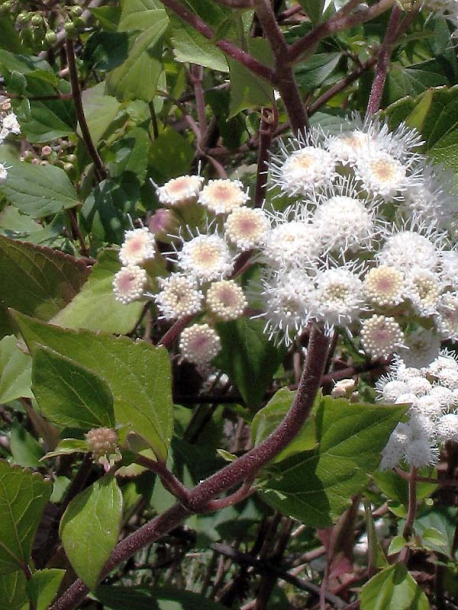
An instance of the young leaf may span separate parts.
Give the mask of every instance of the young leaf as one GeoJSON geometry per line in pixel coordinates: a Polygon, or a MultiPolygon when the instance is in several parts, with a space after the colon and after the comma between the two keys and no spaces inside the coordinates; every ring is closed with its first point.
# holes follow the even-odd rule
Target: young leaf
{"type": "Polygon", "coordinates": [[[45,166],[22,162],[17,158],[8,153],[6,146],[1,146],[0,151],[0,161],[8,167],[8,179],[0,183],[0,191],[9,201],[26,214],[34,218],[40,218],[57,213],[65,209],[74,207],[81,204],[77,194],[66,173],[59,167],[49,164],[45,166]]]}
{"type": "Polygon", "coordinates": [[[395,564],[383,570],[372,578],[363,586],[361,596],[361,610],[429,610],[429,603],[425,594],[403,564],[395,564]]]}
{"type": "Polygon", "coordinates": [[[31,603],[36,610],[48,610],[58,591],[61,582],[65,574],[65,570],[61,569],[46,569],[42,570],[37,570],[28,582],[26,587],[31,603]]]}
{"type": "Polygon", "coordinates": [[[31,435],[23,425],[16,422],[11,425],[10,440],[10,448],[13,459],[11,463],[24,467],[35,468],[41,466],[40,461],[44,453],[42,445],[31,435]]]}
{"type": "Polygon", "coordinates": [[[73,427],[87,430],[100,427],[114,427],[113,397],[106,381],[92,371],[48,348],[38,346],[33,355],[32,388],[41,411],[48,420],[62,427],[73,427]]]}
{"type": "Polygon", "coordinates": [[[115,300],[113,290],[113,277],[120,267],[117,251],[113,250],[102,250],[99,255],[97,263],[95,264],[87,281],[73,300],[52,319],[52,323],[68,328],[83,328],[95,331],[103,331],[115,334],[126,334],[133,330],[139,319],[143,306],[142,302],[136,302],[125,305],[115,300]]]}
{"type": "Polygon", "coordinates": [[[71,438],[67,439],[60,441],[54,450],[45,454],[42,459],[44,460],[53,457],[64,455],[70,455],[76,453],[86,453],[88,449],[87,443],[83,440],[71,438]]]}
{"type": "Polygon", "coordinates": [[[162,3],[158,0],[130,0],[123,3],[121,16],[119,24],[118,31],[130,31],[135,30],[142,31],[154,25],[157,19],[162,17],[164,12],[162,3]]]}
{"type": "Polygon", "coordinates": [[[19,350],[17,345],[18,341],[15,336],[5,336],[0,342],[0,403],[6,403],[21,397],[28,398],[32,398],[31,387],[31,361],[30,357],[19,350]]]}
{"type": "Polygon", "coordinates": [[[170,14],[170,20],[173,27],[171,40],[174,54],[178,62],[188,63],[192,63],[206,67],[212,70],[223,72],[228,72],[228,65],[224,53],[217,47],[213,41],[207,39],[188,24],[170,14]]]}
{"type": "Polygon", "coordinates": [[[170,443],[173,425],[170,362],[166,348],[156,348],[145,342],[136,342],[124,337],[115,337],[101,333],[94,333],[82,330],[77,332],[45,324],[16,312],[14,316],[20,327],[23,336],[33,355],[38,348],[37,343],[46,346],[103,378],[107,383],[113,396],[116,422],[125,426],[144,439],[154,450],[157,455],[165,457],[170,443]]]}
{"type": "Polygon", "coordinates": [[[118,113],[120,108],[120,104],[115,98],[104,94],[105,85],[102,81],[93,87],[84,90],[82,94],[82,99],[85,116],[93,142],[96,146],[114,120],[118,113]]]}
{"type": "Polygon", "coordinates": [[[40,521],[42,512],[51,495],[52,485],[38,474],[10,465],[4,461],[0,461],[0,504],[2,508],[2,517],[0,521],[0,574],[7,574],[21,569],[31,561],[31,553],[34,536],[40,521]]]}
{"type": "Polygon", "coordinates": [[[114,478],[107,476],[97,481],[90,487],[75,497],[68,506],[62,518],[60,525],[60,534],[67,557],[78,575],[90,589],[94,589],[99,579],[100,573],[116,544],[118,537],[122,514],[122,494],[114,478]]]}
{"type": "Polygon", "coordinates": [[[254,411],[260,407],[264,394],[272,379],[273,375],[282,361],[285,353],[284,349],[276,347],[269,341],[263,332],[264,324],[261,320],[254,320],[242,318],[235,321],[217,325],[223,349],[218,361],[222,370],[227,373],[231,380],[238,388],[247,406],[254,411]]]}
{"type": "Polygon", "coordinates": [[[65,307],[80,290],[88,275],[88,271],[85,264],[70,256],[49,248],[18,241],[0,235],[0,284],[2,288],[2,298],[0,302],[0,335],[11,334],[13,330],[7,311],[9,307],[44,320],[49,320],[61,309],[65,307]]]}
{"type": "Polygon", "coordinates": [[[315,450],[301,453],[282,462],[270,471],[262,491],[262,497],[275,508],[302,521],[311,526],[326,527],[339,517],[348,506],[352,495],[360,493],[369,480],[369,475],[378,467],[381,452],[385,445],[389,436],[405,411],[407,407],[358,404],[353,404],[344,399],[336,399],[325,397],[318,408],[316,416],[316,428],[319,445],[315,450]]]}

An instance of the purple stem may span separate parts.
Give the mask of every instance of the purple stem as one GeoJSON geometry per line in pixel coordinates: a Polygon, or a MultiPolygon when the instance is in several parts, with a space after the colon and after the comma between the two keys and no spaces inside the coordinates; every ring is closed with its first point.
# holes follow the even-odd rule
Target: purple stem
{"type": "MultiPolygon", "coordinates": [[[[294,438],[307,420],[319,387],[327,358],[329,341],[321,329],[314,327],[311,332],[307,358],[295,399],[288,413],[272,434],[259,445],[205,480],[190,491],[186,502],[187,509],[181,504],[177,504],[141,527],[118,544],[102,572],[101,579],[111,571],[138,551],[154,542],[183,522],[193,512],[203,512],[218,495],[255,476],[257,472],[282,451],[294,438]]],[[[89,590],[81,580],[76,580],[49,610],[74,610],[84,599],[89,590]]]]}

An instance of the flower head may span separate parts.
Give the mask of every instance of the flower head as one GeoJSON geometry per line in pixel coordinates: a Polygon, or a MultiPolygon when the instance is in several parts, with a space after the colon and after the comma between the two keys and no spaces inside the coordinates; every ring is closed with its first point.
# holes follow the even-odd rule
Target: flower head
{"type": "Polygon", "coordinates": [[[199,365],[204,365],[210,362],[219,352],[221,348],[221,341],[216,331],[207,324],[195,324],[183,330],[180,338],[179,347],[183,358],[189,362],[199,365]]]}
{"type": "Polygon", "coordinates": [[[127,265],[120,270],[115,276],[113,282],[113,288],[116,300],[124,304],[128,304],[140,298],[144,293],[148,280],[147,272],[142,268],[136,265],[127,265]]]}
{"type": "Polygon", "coordinates": [[[118,440],[116,431],[110,428],[103,427],[91,429],[86,435],[86,440],[88,451],[92,453],[93,461],[103,466],[107,471],[116,462],[122,459],[122,456],[119,450],[118,444],[118,440]]]}
{"type": "Polygon", "coordinates": [[[179,274],[173,274],[167,278],[159,280],[161,291],[155,296],[155,300],[164,318],[168,320],[181,318],[185,316],[196,314],[200,311],[203,298],[202,294],[197,288],[195,280],[179,274]]]}
{"type": "Polygon", "coordinates": [[[7,169],[3,163],[0,163],[0,182],[2,182],[6,180],[8,174],[7,169]]]}
{"type": "Polygon", "coordinates": [[[404,337],[401,328],[394,318],[381,315],[375,315],[364,321],[362,325],[361,336],[361,341],[364,349],[374,357],[388,357],[402,345],[404,337]]]}
{"type": "Polygon", "coordinates": [[[247,250],[258,247],[262,243],[267,232],[270,227],[269,222],[263,210],[242,207],[233,210],[226,220],[224,225],[226,238],[238,248],[241,250],[247,250]]]}
{"type": "Polygon", "coordinates": [[[402,301],[402,297],[404,285],[404,277],[400,270],[387,265],[379,265],[368,272],[364,279],[364,291],[368,299],[374,304],[382,307],[386,306],[390,307],[398,304],[402,301]]]}
{"type": "Polygon", "coordinates": [[[197,202],[198,196],[203,184],[204,180],[201,176],[192,176],[186,175],[172,179],[161,187],[157,188],[157,195],[160,201],[163,205],[174,206],[179,206],[197,202]]]}
{"type": "Polygon", "coordinates": [[[148,228],[142,226],[142,228],[126,231],[124,240],[119,253],[119,257],[123,265],[140,265],[144,263],[155,256],[156,251],[154,238],[148,228]]]}
{"type": "Polygon", "coordinates": [[[244,205],[249,200],[249,196],[243,189],[243,184],[237,180],[226,180],[221,179],[217,180],[210,180],[200,193],[198,201],[214,214],[227,214],[244,205]]]}
{"type": "Polygon", "coordinates": [[[236,319],[242,315],[247,304],[242,288],[236,284],[233,280],[223,280],[218,282],[212,283],[206,295],[206,302],[208,309],[220,319],[226,321],[236,319]]]}
{"type": "Polygon", "coordinates": [[[358,318],[363,308],[364,303],[363,292],[363,284],[357,275],[349,269],[341,267],[324,270],[315,277],[316,289],[310,299],[309,316],[315,320],[322,321],[327,325],[344,325],[349,324],[358,318]]]}
{"type": "Polygon", "coordinates": [[[223,278],[231,272],[233,265],[233,260],[226,243],[222,238],[217,235],[198,235],[198,236],[183,244],[182,250],[178,254],[178,264],[183,271],[190,274],[202,282],[206,282],[223,278]]]}

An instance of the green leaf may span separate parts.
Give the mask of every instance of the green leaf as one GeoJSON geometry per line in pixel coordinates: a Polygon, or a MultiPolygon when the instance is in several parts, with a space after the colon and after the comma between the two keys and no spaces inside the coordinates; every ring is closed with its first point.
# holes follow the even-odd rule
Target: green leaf
{"type": "Polygon", "coordinates": [[[143,305],[140,301],[125,305],[115,300],[112,286],[114,276],[121,267],[117,251],[111,250],[101,251],[88,279],[81,290],[71,302],[52,319],[53,323],[63,327],[76,329],[81,328],[96,331],[103,331],[115,334],[127,334],[133,330],[140,317],[143,305]]]}
{"type": "Polygon", "coordinates": [[[40,218],[57,213],[65,209],[74,207],[81,204],[74,188],[67,175],[61,168],[49,164],[44,166],[23,162],[6,152],[8,147],[2,146],[0,150],[0,161],[8,167],[8,175],[6,180],[0,183],[0,191],[9,201],[26,214],[34,218],[40,218]]]}
{"type": "Polygon", "coordinates": [[[396,564],[385,569],[371,579],[363,586],[361,596],[361,610],[429,610],[430,607],[426,596],[404,565],[396,564]]]}
{"type": "Polygon", "coordinates": [[[325,2],[324,0],[299,0],[299,3],[305,11],[307,15],[311,21],[314,26],[319,23],[323,10],[325,2]]]}
{"type": "Polygon", "coordinates": [[[17,399],[21,397],[28,398],[32,398],[31,387],[31,361],[30,357],[19,350],[17,344],[17,338],[14,336],[5,336],[0,342],[0,403],[3,404],[17,399]]]}
{"type": "Polygon", "coordinates": [[[367,500],[365,500],[364,505],[365,510],[366,530],[368,544],[369,564],[371,570],[375,567],[380,568],[386,567],[388,564],[385,553],[378,538],[372,511],[371,503],[367,500]]]}
{"type": "Polygon", "coordinates": [[[163,35],[168,25],[168,18],[166,12],[162,9],[158,14],[154,24],[137,37],[126,61],[112,71],[109,75],[107,81],[107,92],[113,95],[119,100],[141,99],[145,101],[152,101],[155,95],[158,78],[162,70],[161,55],[162,57],[163,35]]]}
{"type": "Polygon", "coordinates": [[[43,456],[43,460],[46,459],[63,455],[70,455],[76,453],[86,453],[88,450],[87,443],[83,440],[75,439],[71,438],[61,440],[53,451],[47,453],[43,456]]]}
{"type": "Polygon", "coordinates": [[[207,39],[188,24],[180,20],[171,14],[170,19],[172,26],[172,33],[171,40],[173,47],[173,52],[178,62],[189,63],[200,65],[216,71],[225,72],[229,71],[228,65],[224,53],[216,46],[214,41],[207,39]]]}
{"type": "Polygon", "coordinates": [[[447,507],[443,508],[439,507],[434,507],[433,509],[419,516],[415,521],[415,533],[420,536],[425,547],[447,556],[451,561],[454,557],[453,556],[455,544],[454,540],[457,514],[456,508],[447,507]]]}
{"type": "Polygon", "coordinates": [[[281,363],[285,354],[285,350],[275,346],[268,340],[263,331],[264,321],[241,318],[235,321],[218,325],[218,332],[220,336],[222,345],[222,352],[217,361],[222,370],[227,373],[231,380],[238,388],[247,406],[252,409],[258,409],[261,405],[266,390],[272,380],[273,375],[281,363]]]}
{"type": "Polygon", "coordinates": [[[99,142],[119,112],[120,104],[115,98],[104,93],[106,85],[103,82],[83,91],[82,96],[83,107],[85,116],[94,145],[97,146],[99,142]]]}
{"type": "Polygon", "coordinates": [[[122,494],[115,479],[107,476],[101,479],[73,499],[68,506],[62,518],[60,525],[60,533],[66,554],[76,573],[90,589],[94,589],[98,582],[101,571],[115,546],[118,538],[122,515],[122,494]]]}
{"type": "Polygon", "coordinates": [[[38,474],[27,471],[15,466],[10,466],[6,461],[0,461],[0,502],[2,518],[0,520],[0,574],[7,574],[22,569],[24,565],[29,565],[31,561],[31,553],[33,540],[40,521],[42,512],[51,495],[52,485],[38,474]]]}
{"type": "Polygon", "coordinates": [[[393,64],[388,72],[386,84],[385,96],[389,103],[400,99],[408,95],[416,96],[431,88],[443,86],[448,84],[448,79],[443,74],[439,62],[433,60],[425,62],[408,67],[405,67],[400,64],[393,64]]]}
{"type": "Polygon", "coordinates": [[[0,299],[0,335],[11,334],[14,329],[11,324],[7,313],[9,307],[44,320],[49,320],[77,294],[86,279],[88,271],[84,262],[50,248],[35,245],[10,239],[0,236],[0,284],[2,288],[0,299]]]}
{"type": "MultiPolygon", "coordinates": [[[[251,428],[252,442],[256,447],[271,434],[283,419],[290,408],[296,396],[296,392],[293,392],[286,388],[279,389],[265,407],[259,410],[255,415],[253,419],[251,428]]],[[[294,439],[271,463],[278,462],[300,452],[314,449],[317,443],[315,425],[315,414],[312,413],[303,427],[294,439]]],[[[319,394],[315,400],[315,407],[318,407],[321,398],[319,394]]]]}
{"type": "Polygon", "coordinates": [[[26,429],[23,425],[16,422],[14,422],[11,427],[10,440],[10,450],[15,464],[24,467],[36,468],[41,466],[40,460],[44,453],[42,446],[26,429]]]}
{"type": "Polygon", "coordinates": [[[104,585],[97,588],[95,594],[96,599],[102,602],[107,610],[154,610],[197,610],[224,610],[225,607],[196,593],[169,588],[157,589],[151,590],[144,587],[125,587],[115,586],[113,587],[104,585]]]}
{"type": "Polygon", "coordinates": [[[173,426],[173,418],[171,388],[171,374],[169,357],[166,349],[161,347],[157,348],[145,342],[132,340],[126,337],[114,337],[109,335],[82,330],[77,332],[42,323],[16,312],[14,316],[19,325],[22,334],[33,355],[38,348],[37,343],[48,347],[65,357],[69,358],[103,378],[107,383],[113,396],[116,421],[141,437],[150,445],[158,456],[165,457],[171,438],[173,426]]]}
{"type": "Polygon", "coordinates": [[[154,142],[154,147],[151,148],[149,162],[154,172],[155,181],[165,182],[171,178],[179,176],[188,173],[194,154],[194,150],[188,140],[181,135],[173,128],[167,127],[154,142]]]}
{"type": "Polygon", "coordinates": [[[37,400],[40,410],[47,419],[61,427],[74,427],[88,430],[92,428],[105,427],[114,428],[113,398],[107,382],[92,371],[48,348],[38,347],[33,353],[32,389],[37,400]]]}
{"type": "Polygon", "coordinates": [[[19,571],[5,575],[0,575],[0,610],[24,610],[24,606],[27,604],[26,608],[28,608],[28,597],[26,591],[26,578],[24,573],[19,571]]]}
{"type": "MultiPolygon", "coordinates": [[[[394,500],[403,504],[407,507],[409,502],[408,489],[408,482],[397,473],[392,471],[380,471],[375,473],[374,474],[374,481],[380,489],[389,499],[394,500]]],[[[417,482],[417,500],[419,501],[430,496],[437,487],[437,484],[431,483],[417,482]]],[[[424,476],[429,476],[429,473],[424,476]]]]}
{"type": "MultiPolygon", "coordinates": [[[[273,102],[273,88],[271,84],[263,79],[255,75],[250,71],[239,63],[229,58],[227,59],[230,69],[231,91],[230,97],[229,118],[232,118],[242,110],[252,108],[258,108],[264,106],[271,106],[273,102]]],[[[267,40],[260,38],[254,38],[250,37],[248,40],[248,52],[264,65],[273,67],[274,61],[272,50],[267,40]]]]}
{"type": "Polygon", "coordinates": [[[320,53],[314,55],[307,60],[303,62],[296,68],[295,72],[297,80],[303,90],[308,90],[323,86],[325,80],[330,76],[337,66],[342,56],[342,53],[320,53]]]}
{"type": "Polygon", "coordinates": [[[121,16],[118,29],[120,31],[138,30],[142,31],[151,27],[156,23],[157,19],[162,17],[164,11],[162,3],[158,0],[128,0],[123,3],[121,16]]]}
{"type": "Polygon", "coordinates": [[[35,571],[31,579],[27,584],[27,590],[31,603],[36,610],[48,610],[58,591],[63,578],[65,574],[65,570],[61,569],[45,569],[35,571]]]}
{"type": "Polygon", "coordinates": [[[407,543],[406,539],[402,536],[395,536],[391,541],[387,552],[388,556],[390,555],[399,553],[406,545],[407,543]]]}
{"type": "Polygon", "coordinates": [[[406,406],[392,406],[353,404],[344,399],[336,399],[324,397],[318,409],[316,416],[316,428],[319,445],[316,449],[293,456],[269,469],[261,494],[264,499],[275,508],[311,526],[326,527],[339,517],[350,504],[352,496],[361,492],[369,480],[369,475],[378,467],[381,452],[394,428],[406,410],[406,406]]]}
{"type": "Polygon", "coordinates": [[[4,14],[4,13],[0,15],[0,46],[8,51],[15,53],[21,53],[23,49],[19,36],[15,29],[14,24],[9,14],[4,14]]]}

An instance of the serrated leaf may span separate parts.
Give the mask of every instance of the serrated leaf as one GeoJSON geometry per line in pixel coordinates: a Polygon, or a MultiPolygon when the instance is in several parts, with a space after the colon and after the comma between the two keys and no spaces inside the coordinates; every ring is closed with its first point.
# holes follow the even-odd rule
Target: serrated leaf
{"type": "Polygon", "coordinates": [[[41,412],[48,420],[62,427],[72,427],[88,430],[92,428],[105,427],[113,428],[115,424],[113,408],[113,398],[109,387],[105,380],[90,370],[71,359],[63,356],[49,348],[37,346],[33,354],[32,389],[37,400],[41,412]]]}
{"type": "Polygon", "coordinates": [[[65,357],[70,358],[106,381],[113,395],[115,416],[117,423],[124,425],[141,437],[152,447],[157,455],[165,458],[172,434],[173,420],[171,389],[171,374],[169,357],[166,349],[161,347],[157,348],[145,342],[82,330],[77,332],[45,324],[16,312],[14,316],[18,323],[22,334],[33,355],[37,349],[37,344],[45,345],[65,357]]]}
{"type": "Polygon", "coordinates": [[[63,578],[65,574],[65,570],[61,569],[43,569],[34,572],[31,579],[27,584],[27,590],[31,603],[36,610],[48,610],[58,591],[63,578]]]}
{"type": "Polygon", "coordinates": [[[68,506],[62,518],[60,525],[60,533],[66,554],[76,573],[91,590],[95,588],[102,570],[117,542],[122,515],[122,494],[114,477],[103,477],[73,499],[68,506]]]}
{"type": "Polygon", "coordinates": [[[404,565],[396,564],[385,569],[371,579],[363,586],[361,596],[361,610],[429,610],[430,607],[426,596],[404,565]]]}
{"type": "Polygon", "coordinates": [[[26,585],[27,581],[24,573],[19,571],[5,575],[0,575],[0,610],[23,610],[28,601],[28,597],[26,591],[26,585]]]}
{"type": "Polygon", "coordinates": [[[7,314],[7,309],[12,308],[44,320],[49,320],[61,309],[78,293],[87,277],[88,272],[85,263],[70,256],[49,248],[9,239],[0,235],[0,285],[2,289],[0,297],[0,335],[10,334],[14,331],[7,314]]]}
{"type": "Polygon", "coordinates": [[[30,357],[19,350],[17,344],[17,338],[14,336],[5,336],[0,342],[0,403],[6,403],[21,397],[28,398],[32,398],[31,387],[31,361],[30,357]]]}
{"type": "Polygon", "coordinates": [[[105,85],[102,81],[93,87],[84,90],[82,94],[83,109],[88,126],[94,145],[97,146],[99,142],[119,112],[120,104],[116,98],[105,94],[105,85]]]}
{"type": "Polygon", "coordinates": [[[40,521],[42,512],[51,495],[52,485],[38,474],[27,471],[15,466],[10,466],[6,461],[0,461],[0,508],[2,517],[0,521],[0,574],[8,574],[21,569],[25,565],[30,564],[33,540],[40,521]]]}
{"type": "MultiPolygon", "coordinates": [[[[296,392],[293,392],[286,388],[279,389],[265,407],[259,410],[254,416],[251,427],[251,432],[253,445],[257,446],[273,432],[289,410],[296,396],[296,392]]],[[[315,415],[312,413],[303,427],[294,439],[271,463],[278,462],[298,453],[312,449],[317,445],[315,425],[315,415]]],[[[318,395],[315,401],[315,406],[318,407],[321,398],[318,395]]]]}
{"type": "Polygon", "coordinates": [[[127,59],[110,73],[106,82],[107,86],[107,93],[114,95],[120,101],[126,100],[139,99],[150,102],[155,96],[158,79],[162,69],[161,55],[162,55],[163,36],[168,24],[167,13],[163,10],[159,12],[154,24],[137,37],[127,59]]]}
{"type": "Polygon", "coordinates": [[[6,180],[0,183],[0,191],[9,201],[26,214],[34,218],[40,218],[58,213],[65,209],[71,208],[81,204],[76,192],[66,173],[61,168],[48,164],[44,166],[23,162],[7,152],[7,147],[3,146],[0,149],[0,160],[8,169],[8,175],[6,180]]]}
{"type": "Polygon", "coordinates": [[[313,451],[308,451],[294,456],[269,469],[261,494],[269,504],[284,513],[315,527],[326,527],[339,517],[350,504],[352,496],[361,492],[369,480],[369,475],[378,467],[381,452],[394,428],[406,410],[405,406],[389,406],[358,404],[353,404],[344,399],[336,399],[324,397],[317,411],[316,420],[317,439],[320,445],[313,451]]]}
{"type": "Polygon", "coordinates": [[[262,402],[265,392],[284,357],[286,351],[281,347],[275,347],[267,338],[263,331],[264,321],[241,318],[235,321],[218,325],[218,332],[221,339],[222,351],[217,360],[219,366],[229,377],[238,388],[247,406],[252,409],[258,409],[262,402]]]}
{"type": "Polygon", "coordinates": [[[135,302],[125,305],[115,300],[113,290],[113,278],[121,267],[118,254],[114,249],[101,251],[88,279],[81,290],[72,301],[53,318],[52,322],[63,327],[77,329],[82,328],[95,331],[103,331],[115,334],[127,334],[133,330],[139,319],[143,308],[143,303],[135,302]]]}

